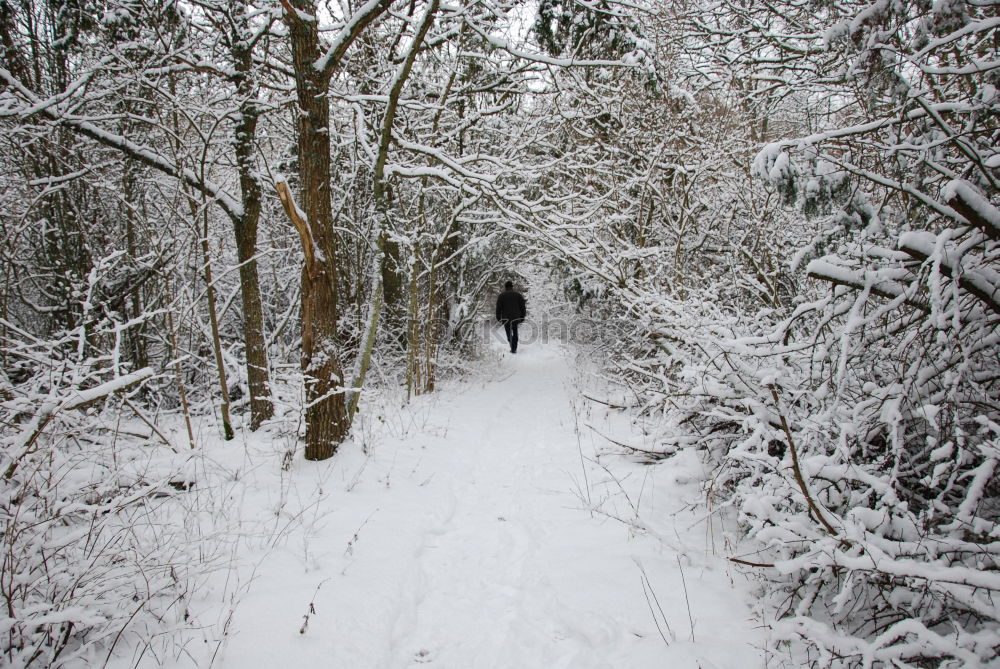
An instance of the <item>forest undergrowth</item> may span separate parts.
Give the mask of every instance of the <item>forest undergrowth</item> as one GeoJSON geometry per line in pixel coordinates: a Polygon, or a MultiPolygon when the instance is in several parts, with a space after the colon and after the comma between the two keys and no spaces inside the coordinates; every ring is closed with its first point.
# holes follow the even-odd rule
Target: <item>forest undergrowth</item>
{"type": "MultiPolygon", "coordinates": [[[[238,540],[223,537],[205,552],[200,536],[229,537],[246,520],[226,513],[227,480],[242,470],[213,460],[206,445],[254,430],[274,441],[286,466],[334,458],[340,445],[373,432],[358,403],[391,386],[397,405],[434,392],[448,375],[474,374],[479,321],[506,280],[525,290],[555,283],[569,306],[561,323],[598,350],[620,406],[646,434],[635,456],[653,462],[687,448],[711,467],[704,502],[734,514],[746,539],[732,561],[762,581],[774,649],[816,667],[961,667],[1000,662],[1000,484],[1000,113],[997,3],[978,0],[540,1],[531,13],[515,0],[444,5],[436,0],[324,1],[25,0],[0,3],[0,517],[2,528],[0,658],[16,666],[56,666],[76,660],[99,664],[123,644],[169,654],[173,628],[205,629],[206,643],[218,643],[226,620],[200,621],[191,593],[230,564],[238,540]]],[[[276,528],[250,531],[265,546],[276,528]]]]}
{"type": "Polygon", "coordinates": [[[900,311],[898,304],[864,303],[870,296],[842,290],[801,303],[784,320],[761,318],[754,328],[708,306],[693,312],[689,304],[678,304],[657,330],[653,345],[647,337],[634,338],[626,350],[616,343],[608,370],[621,389],[619,403],[647,435],[641,447],[626,445],[628,451],[653,463],[685,449],[696,449],[712,472],[703,489],[708,508],[735,512],[743,536],[730,559],[760,581],[764,606],[775,619],[771,632],[776,660],[786,645],[794,661],[819,666],[981,666],[996,660],[998,651],[996,551],[1000,502],[994,476],[998,455],[998,428],[985,385],[993,375],[992,320],[980,314],[976,305],[945,290],[937,305],[974,310],[935,320],[927,311],[900,311]],[[969,339],[981,345],[961,346],[951,337],[977,327],[986,328],[969,339]]]}

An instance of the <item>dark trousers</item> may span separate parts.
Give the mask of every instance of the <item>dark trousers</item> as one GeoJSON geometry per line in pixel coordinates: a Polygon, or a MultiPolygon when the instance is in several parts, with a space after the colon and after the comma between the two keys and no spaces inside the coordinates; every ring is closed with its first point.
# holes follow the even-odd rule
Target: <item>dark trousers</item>
{"type": "Polygon", "coordinates": [[[518,343],[518,326],[520,322],[519,320],[504,320],[503,322],[507,340],[510,346],[511,352],[516,352],[518,343]]]}

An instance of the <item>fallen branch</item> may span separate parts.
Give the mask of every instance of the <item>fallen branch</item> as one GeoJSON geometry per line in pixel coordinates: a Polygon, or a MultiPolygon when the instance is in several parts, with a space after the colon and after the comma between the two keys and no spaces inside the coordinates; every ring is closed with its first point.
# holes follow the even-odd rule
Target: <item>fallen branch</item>
{"type": "Polygon", "coordinates": [[[11,462],[5,471],[3,478],[8,481],[15,472],[21,460],[33,451],[35,443],[46,427],[59,412],[84,408],[110,395],[124,390],[154,375],[154,371],[150,366],[132,373],[118,377],[97,386],[84,390],[73,390],[60,401],[49,401],[44,403],[34,419],[28,436],[23,442],[19,453],[11,462]]]}
{"type": "Polygon", "coordinates": [[[660,451],[653,451],[636,447],[626,443],[618,441],[607,436],[588,423],[584,425],[604,439],[616,445],[634,452],[659,458],[665,458],[673,454],[660,451]]]}
{"type": "Polygon", "coordinates": [[[753,567],[764,568],[772,568],[776,566],[772,563],[761,563],[753,562],[733,557],[729,557],[728,560],[735,563],[753,567]]]}
{"type": "MultiPolygon", "coordinates": [[[[793,473],[800,489],[806,500],[809,507],[817,519],[831,536],[837,537],[838,533],[822,512],[810,492],[799,465],[797,450],[786,418],[780,408],[777,390],[775,384],[768,384],[780,420],[781,426],[785,434],[792,458],[793,473]]],[[[850,544],[845,540],[840,540],[841,545],[848,548],[850,544]]]]}
{"type": "Polygon", "coordinates": [[[604,405],[609,407],[613,409],[626,409],[631,408],[626,406],[613,404],[607,401],[601,400],[590,396],[586,394],[582,394],[583,397],[587,399],[604,405]]]}
{"type": "Polygon", "coordinates": [[[176,448],[172,443],[154,423],[136,406],[131,401],[126,398],[124,401],[125,405],[131,408],[138,418],[151,428],[152,432],[156,434],[162,441],[176,453],[178,452],[176,448]]]}

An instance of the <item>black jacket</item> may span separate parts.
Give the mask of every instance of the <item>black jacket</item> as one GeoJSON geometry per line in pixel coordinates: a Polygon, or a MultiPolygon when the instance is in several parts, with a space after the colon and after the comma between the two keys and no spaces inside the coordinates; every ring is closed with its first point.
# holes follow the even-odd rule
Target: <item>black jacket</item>
{"type": "Polygon", "coordinates": [[[496,306],[496,317],[498,321],[518,321],[523,320],[526,316],[526,306],[524,297],[518,292],[512,290],[508,290],[500,294],[497,299],[496,306]]]}

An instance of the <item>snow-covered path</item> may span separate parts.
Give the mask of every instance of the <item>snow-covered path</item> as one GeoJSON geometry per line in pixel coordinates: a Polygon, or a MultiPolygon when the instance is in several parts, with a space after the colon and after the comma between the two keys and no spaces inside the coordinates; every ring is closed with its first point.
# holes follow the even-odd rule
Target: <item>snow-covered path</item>
{"type": "Polygon", "coordinates": [[[211,666],[238,669],[285,667],[402,668],[426,665],[454,669],[479,668],[762,667],[762,635],[748,606],[748,585],[709,552],[704,510],[681,511],[687,500],[698,498],[698,462],[690,456],[654,468],[623,460],[606,469],[593,462],[594,439],[576,410],[569,358],[560,348],[537,345],[502,359],[492,378],[446,388],[391,416],[369,416],[361,432],[367,454],[357,445],[347,445],[330,464],[295,462],[289,474],[258,462],[248,469],[260,499],[244,498],[241,513],[282,530],[267,550],[242,554],[244,586],[228,590],[239,593],[227,638],[211,666]]]}

